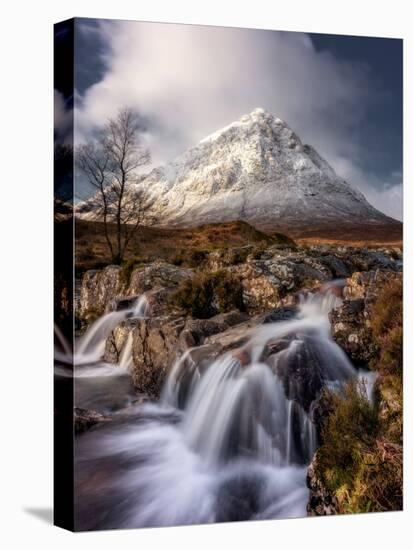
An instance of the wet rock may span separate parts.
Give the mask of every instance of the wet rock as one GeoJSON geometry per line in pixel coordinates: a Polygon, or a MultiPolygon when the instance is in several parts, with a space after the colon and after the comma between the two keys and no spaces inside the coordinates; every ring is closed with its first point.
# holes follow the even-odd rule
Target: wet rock
{"type": "Polygon", "coordinates": [[[297,402],[307,413],[310,409],[310,406],[319,394],[324,384],[323,371],[323,362],[320,356],[317,344],[313,339],[311,335],[301,335],[300,338],[293,338],[292,341],[284,341],[288,348],[281,350],[272,348],[271,351],[276,351],[277,355],[270,355],[267,360],[283,383],[285,393],[288,399],[297,402]]]}
{"type": "Polygon", "coordinates": [[[183,329],[185,324],[185,318],[181,317],[167,316],[139,320],[133,330],[133,336],[132,351],[133,359],[132,376],[133,382],[137,390],[148,394],[155,397],[159,396],[161,388],[167,373],[175,360],[182,351],[178,344],[179,336],[183,329]]]}
{"type": "MultiPolygon", "coordinates": [[[[234,325],[241,323],[248,317],[244,314],[235,311],[216,316],[206,320],[188,319],[182,316],[171,315],[137,321],[135,326],[132,330],[133,338],[132,348],[134,365],[131,372],[134,384],[138,391],[144,392],[156,397],[160,395],[160,391],[167,374],[178,357],[190,348],[208,343],[209,337],[227,330],[234,325]]],[[[209,355],[205,352],[203,359],[211,361],[218,353],[219,346],[209,346],[208,351],[209,355]]]]}
{"type": "Polygon", "coordinates": [[[105,362],[112,363],[118,363],[121,355],[122,350],[125,344],[129,334],[133,327],[132,323],[125,322],[120,325],[114,329],[112,333],[106,341],[104,357],[103,358],[105,362]]]}
{"type": "Polygon", "coordinates": [[[139,297],[138,295],[133,295],[131,296],[123,296],[114,298],[107,306],[108,311],[122,311],[130,309],[133,307],[139,297]]]}
{"type": "Polygon", "coordinates": [[[245,521],[253,518],[259,512],[261,503],[262,492],[265,486],[265,479],[254,471],[247,475],[237,475],[223,482],[219,487],[217,498],[217,515],[216,522],[241,521],[245,521]]]}
{"type": "Polygon", "coordinates": [[[181,335],[181,340],[183,340],[188,347],[198,346],[204,343],[210,336],[225,332],[229,328],[240,324],[248,320],[249,316],[245,313],[237,311],[233,311],[231,312],[217,315],[209,319],[189,319],[186,323],[185,328],[181,335]]]}
{"type": "Polygon", "coordinates": [[[338,514],[339,510],[338,503],[335,497],[328,492],[320,478],[317,475],[317,453],[308,468],[306,482],[310,492],[307,507],[307,512],[309,516],[322,516],[338,514]]]}
{"type": "Polygon", "coordinates": [[[87,430],[93,426],[99,423],[104,422],[110,420],[102,414],[94,410],[75,407],[74,412],[74,421],[75,433],[81,433],[87,430]]]}
{"type": "Polygon", "coordinates": [[[290,307],[283,307],[277,308],[265,315],[263,322],[264,324],[282,321],[287,321],[295,318],[297,314],[297,309],[290,307]]]}
{"type": "Polygon", "coordinates": [[[349,277],[351,274],[351,270],[349,266],[341,259],[335,255],[329,254],[330,255],[321,256],[320,262],[328,268],[331,273],[333,278],[341,279],[349,277]]]}
{"type": "Polygon", "coordinates": [[[236,350],[244,345],[249,339],[251,335],[251,331],[260,324],[262,323],[262,316],[256,316],[230,328],[220,333],[210,336],[205,339],[205,343],[219,346],[220,352],[223,353],[230,350],[236,350]]]}

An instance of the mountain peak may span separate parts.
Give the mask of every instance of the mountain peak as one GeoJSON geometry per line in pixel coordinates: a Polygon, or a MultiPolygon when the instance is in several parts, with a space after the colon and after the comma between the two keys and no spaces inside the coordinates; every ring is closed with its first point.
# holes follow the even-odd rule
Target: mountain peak
{"type": "Polygon", "coordinates": [[[293,234],[295,228],[330,228],[360,226],[395,223],[368,203],[364,196],[335,173],[333,169],[313,147],[303,144],[298,136],[284,121],[259,107],[203,139],[199,144],[164,166],[155,169],[141,181],[151,194],[154,200],[153,215],[161,225],[173,225],[188,226],[225,221],[244,220],[262,228],[284,228],[285,232],[293,234]]]}
{"type": "Polygon", "coordinates": [[[275,117],[268,111],[262,108],[258,107],[254,109],[254,110],[247,114],[242,115],[239,119],[216,131],[201,140],[201,144],[215,141],[223,135],[230,134],[239,131],[259,131],[268,125],[278,127],[278,129],[287,128],[290,130],[284,121],[279,118],[275,117]]]}
{"type": "Polygon", "coordinates": [[[156,199],[155,214],[165,225],[196,225],[202,223],[240,219],[262,226],[316,224],[358,223],[361,218],[367,223],[383,223],[387,218],[371,206],[360,192],[354,189],[334,172],[331,166],[310,146],[303,144],[297,134],[282,120],[260,106],[237,120],[206,137],[199,144],[168,164],[155,170],[143,181],[156,199]]]}

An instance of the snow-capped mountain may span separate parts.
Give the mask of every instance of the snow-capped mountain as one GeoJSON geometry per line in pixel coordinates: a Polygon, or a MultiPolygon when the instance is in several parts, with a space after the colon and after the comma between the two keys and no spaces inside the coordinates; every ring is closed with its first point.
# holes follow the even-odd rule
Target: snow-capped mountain
{"type": "Polygon", "coordinates": [[[371,206],[361,193],[357,191],[336,174],[329,164],[309,145],[303,145],[300,139],[285,122],[262,109],[255,109],[252,113],[207,137],[196,146],[165,166],[154,169],[143,182],[156,198],[155,210],[158,220],[163,224],[196,225],[203,223],[240,219],[261,225],[307,223],[311,224],[362,221],[366,223],[380,223],[389,219],[371,206]]]}
{"type": "Polygon", "coordinates": [[[337,175],[329,164],[309,145],[304,145],[298,136],[285,122],[262,109],[256,110],[202,140],[199,144],[164,166],[155,168],[141,182],[155,199],[152,213],[160,225],[187,226],[232,220],[244,220],[261,227],[290,229],[293,234],[294,227],[315,227],[345,224],[378,224],[397,223],[371,206],[362,194],[337,175]]]}

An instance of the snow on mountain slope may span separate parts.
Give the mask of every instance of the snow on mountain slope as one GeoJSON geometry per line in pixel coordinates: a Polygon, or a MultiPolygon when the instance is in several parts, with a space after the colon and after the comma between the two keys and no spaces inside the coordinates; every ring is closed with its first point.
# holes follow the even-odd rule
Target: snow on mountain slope
{"type": "Polygon", "coordinates": [[[261,109],[255,109],[252,113],[205,138],[200,143],[167,165],[155,169],[142,181],[156,198],[154,210],[159,222],[166,225],[197,225],[203,223],[240,219],[261,225],[284,224],[321,224],[345,222],[382,223],[389,219],[370,205],[361,193],[357,191],[336,174],[329,164],[309,145],[303,145],[299,137],[280,119],[261,109]]]}
{"type": "MultiPolygon", "coordinates": [[[[369,204],[363,195],[338,176],[330,165],[309,145],[304,145],[299,138],[285,122],[260,108],[205,138],[197,145],[166,165],[156,168],[139,181],[155,199],[151,216],[155,218],[157,224],[165,226],[190,226],[234,220],[243,220],[262,228],[282,230],[293,236],[303,231],[310,234],[318,228],[381,226],[382,230],[390,225],[400,231],[401,224],[384,215],[369,204]]],[[[87,201],[77,207],[78,216],[89,220],[94,218],[93,201],[87,201]]]]}

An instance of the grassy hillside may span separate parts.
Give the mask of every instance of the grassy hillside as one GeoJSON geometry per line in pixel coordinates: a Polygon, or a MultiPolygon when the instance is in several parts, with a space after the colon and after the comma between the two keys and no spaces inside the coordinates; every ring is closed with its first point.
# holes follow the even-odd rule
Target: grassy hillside
{"type": "MultiPolygon", "coordinates": [[[[222,248],[242,246],[249,244],[260,244],[264,245],[279,244],[294,245],[293,241],[286,236],[279,233],[267,234],[242,221],[234,221],[225,223],[209,224],[189,229],[169,229],[153,227],[143,227],[138,230],[128,249],[125,259],[136,262],[148,262],[158,259],[163,259],[174,264],[186,266],[192,266],[201,258],[203,253],[222,248]]],[[[80,220],[76,220],[75,228],[76,246],[76,267],[78,271],[101,267],[110,263],[110,259],[104,237],[103,223],[80,220]]],[[[113,236],[115,228],[110,228],[113,236]]]]}

